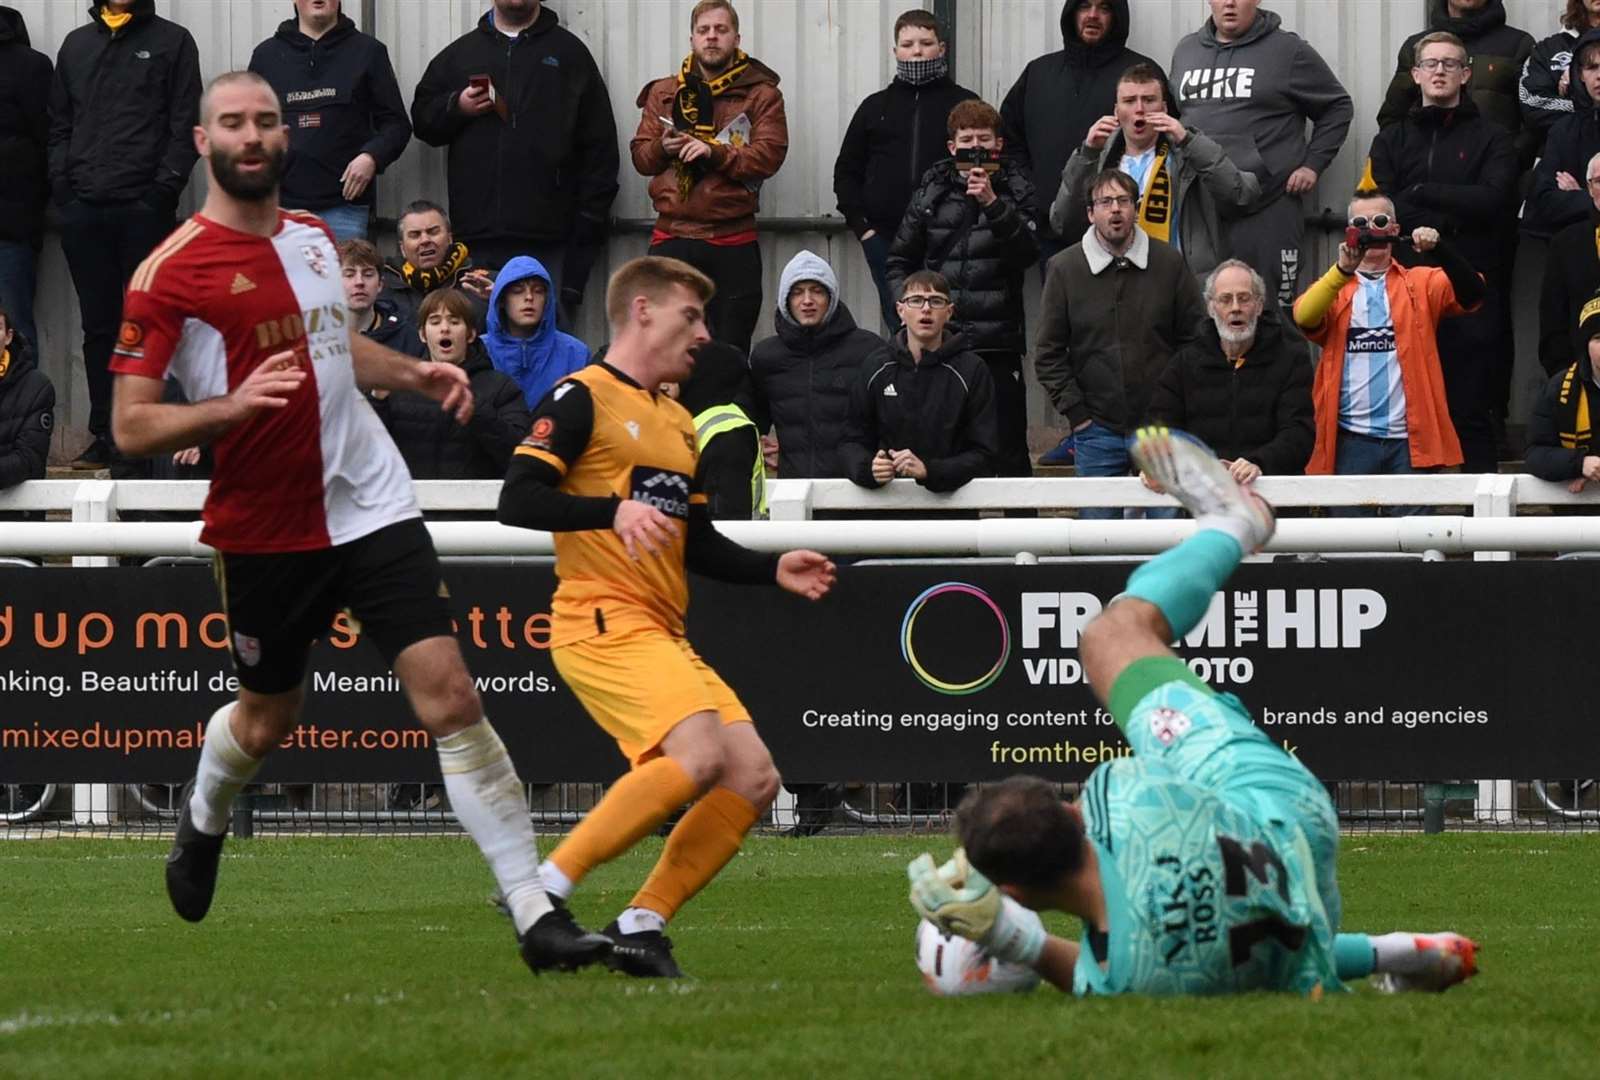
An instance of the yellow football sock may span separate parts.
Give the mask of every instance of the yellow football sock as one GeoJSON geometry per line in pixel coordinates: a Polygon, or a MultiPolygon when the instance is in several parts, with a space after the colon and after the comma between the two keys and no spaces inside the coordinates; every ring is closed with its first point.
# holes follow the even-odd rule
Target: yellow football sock
{"type": "Polygon", "coordinates": [[[629,906],[653,910],[669,920],[680,907],[705,887],[738,851],[745,835],[758,819],[760,812],[749,800],[725,787],[717,787],[700,799],[683,817],[669,835],[663,853],[646,881],[629,906]]]}
{"type": "Polygon", "coordinates": [[[682,805],[695,797],[697,788],[693,780],[676,761],[664,756],[653,759],[620,778],[548,858],[575,885],[592,869],[618,856],[656,829],[682,805]]]}

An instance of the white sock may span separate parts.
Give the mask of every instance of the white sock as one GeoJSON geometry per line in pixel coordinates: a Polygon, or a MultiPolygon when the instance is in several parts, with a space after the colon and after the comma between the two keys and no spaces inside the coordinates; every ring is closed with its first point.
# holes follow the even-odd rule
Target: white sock
{"type": "Polygon", "coordinates": [[[189,809],[192,821],[200,832],[214,836],[221,835],[227,830],[232,800],[258,771],[263,760],[251,757],[241,749],[232,731],[230,719],[236,702],[230,702],[214,712],[208,721],[189,809]]]}
{"type": "Polygon", "coordinates": [[[620,914],[617,920],[619,931],[625,934],[645,932],[659,932],[665,930],[666,920],[661,914],[650,909],[635,907],[629,907],[620,914]]]}
{"type": "Polygon", "coordinates": [[[540,864],[540,873],[547,893],[562,900],[568,900],[575,888],[574,884],[556,864],[547,859],[540,864]]]}
{"type": "Polygon", "coordinates": [[[539,860],[534,832],[521,785],[511,761],[500,739],[485,718],[461,731],[436,740],[446,790],[458,820],[476,842],[495,875],[519,936],[552,909],[539,870],[539,860]]]}
{"type": "Polygon", "coordinates": [[[1381,935],[1371,935],[1369,939],[1373,947],[1375,959],[1374,970],[1380,973],[1413,974],[1426,971],[1432,963],[1431,957],[1417,947],[1416,940],[1419,936],[1429,936],[1405,932],[1395,932],[1381,935]]]}
{"type": "Polygon", "coordinates": [[[1235,539],[1244,554],[1250,554],[1258,540],[1253,537],[1253,528],[1250,523],[1234,515],[1213,514],[1200,516],[1196,520],[1197,531],[1212,530],[1221,532],[1235,539]]]}

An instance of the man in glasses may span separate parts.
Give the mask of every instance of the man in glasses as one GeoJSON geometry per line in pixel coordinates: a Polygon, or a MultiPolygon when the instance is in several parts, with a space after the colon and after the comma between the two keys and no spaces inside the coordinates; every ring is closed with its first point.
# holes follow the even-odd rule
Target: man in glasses
{"type": "Polygon", "coordinates": [[[1381,130],[1404,122],[1413,108],[1427,96],[1427,88],[1413,78],[1423,45],[1441,31],[1453,35],[1463,44],[1471,74],[1469,96],[1484,118],[1504,128],[1512,136],[1522,169],[1531,166],[1538,152],[1539,132],[1531,125],[1524,131],[1523,120],[1527,106],[1519,101],[1519,81],[1525,62],[1533,52],[1536,43],[1530,33],[1507,24],[1507,14],[1503,0],[1429,0],[1427,28],[1406,38],[1399,51],[1397,66],[1376,119],[1381,130]]]}
{"type": "Polygon", "coordinates": [[[878,488],[897,478],[908,478],[934,492],[954,491],[975,477],[991,474],[997,445],[993,379],[986,363],[971,351],[965,334],[947,334],[947,325],[957,313],[948,281],[936,271],[920,270],[906,278],[897,308],[904,329],[882,350],[868,358],[854,387],[840,457],[847,475],[861,487],[878,488]]]}
{"type": "Polygon", "coordinates": [[[1498,458],[1493,422],[1495,411],[1504,407],[1514,353],[1505,298],[1510,275],[1507,236],[1513,227],[1518,171],[1515,145],[1506,130],[1483,116],[1475,99],[1464,92],[1474,75],[1465,43],[1453,34],[1437,31],[1417,41],[1412,77],[1422,96],[1402,121],[1380,131],[1370,151],[1370,175],[1380,189],[1394,192],[1397,215],[1410,228],[1429,226],[1449,241],[1490,286],[1482,309],[1470,316],[1449,320],[1440,326],[1438,340],[1452,421],[1460,439],[1466,472],[1495,472],[1498,458]]]}
{"type": "Polygon", "coordinates": [[[1340,244],[1336,264],[1294,303],[1294,320],[1321,349],[1312,386],[1317,437],[1307,474],[1399,474],[1430,471],[1462,463],[1461,448],[1449,414],[1436,337],[1441,319],[1477,310],[1485,294],[1485,283],[1458,251],[1432,227],[1416,227],[1409,235],[1409,245],[1420,257],[1431,253],[1438,266],[1404,265],[1393,258],[1403,232],[1392,199],[1381,191],[1358,192],[1349,205],[1347,239],[1340,244]]]}
{"type": "MultiPolygon", "coordinates": [[[[1087,226],[1080,241],[1052,258],[1047,267],[1035,356],[1037,377],[1058,412],[1066,418],[1074,439],[1078,476],[1120,476],[1131,471],[1125,438],[1145,419],[1152,391],[1173,352],[1195,339],[1206,311],[1198,283],[1177,248],[1151,237],[1137,223],[1139,187],[1129,174],[1113,168],[1099,173],[1088,186],[1087,226]]],[[[1121,515],[1110,508],[1088,508],[1079,513],[1083,518],[1106,519],[1121,515]]]]}

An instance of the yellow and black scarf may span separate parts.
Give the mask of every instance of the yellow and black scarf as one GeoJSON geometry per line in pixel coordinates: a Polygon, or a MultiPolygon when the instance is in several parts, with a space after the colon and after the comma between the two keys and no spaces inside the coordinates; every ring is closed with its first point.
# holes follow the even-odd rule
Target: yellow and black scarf
{"type": "MultiPolygon", "coordinates": [[[[714,147],[716,143],[715,98],[725,93],[750,66],[749,56],[739,49],[726,71],[709,81],[699,75],[692,52],[683,62],[677,77],[677,89],[673,100],[672,115],[674,129],[698,139],[714,147]]],[[[686,199],[694,185],[704,174],[709,166],[708,158],[691,163],[675,160],[674,165],[679,197],[686,199]]]]}
{"type": "Polygon", "coordinates": [[[12,355],[8,349],[0,350],[0,379],[3,379],[7,373],[11,364],[12,355]]]}
{"type": "Polygon", "coordinates": [[[399,271],[409,287],[425,293],[451,283],[458,272],[463,268],[468,258],[468,249],[464,243],[457,241],[452,246],[444,261],[436,267],[429,269],[420,269],[414,266],[408,261],[401,266],[399,271]]]}
{"type": "Polygon", "coordinates": [[[1561,445],[1568,450],[1589,450],[1593,444],[1589,411],[1588,393],[1580,368],[1583,362],[1579,361],[1570,366],[1564,374],[1553,418],[1561,445]]]}
{"type": "Polygon", "coordinates": [[[1170,243],[1173,214],[1173,189],[1171,171],[1167,165],[1171,146],[1164,137],[1158,143],[1155,157],[1150,168],[1149,183],[1140,201],[1138,224],[1149,236],[1165,243],[1170,243]]]}

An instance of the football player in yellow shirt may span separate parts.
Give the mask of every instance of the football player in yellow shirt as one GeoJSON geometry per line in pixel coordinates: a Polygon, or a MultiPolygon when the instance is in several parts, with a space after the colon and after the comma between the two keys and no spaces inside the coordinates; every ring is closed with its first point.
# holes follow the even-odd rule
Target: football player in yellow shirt
{"type": "Polygon", "coordinates": [[[702,273],[677,260],[645,256],[623,265],[609,280],[606,304],[613,339],[606,358],[560,381],[535,409],[533,427],[513,457],[499,505],[500,522],[554,532],[559,583],[552,602],[552,657],[559,674],[632,766],[540,867],[548,892],[563,901],[590,870],[624,853],[686,803],[694,802],[671,832],[660,860],[630,904],[604,931],[614,942],[609,966],[635,976],[680,977],[664,925],[728,863],[778,790],[780,776],[739,698],[695,652],[685,636],[688,569],[728,582],[776,585],[810,600],[822,598],[835,581],[835,564],[819,553],[799,549],[775,557],[741,547],[715,531],[696,483],[696,437],[690,413],[657,388],[689,377],[697,349],[709,340],[703,311],[715,288],[702,273]]]}

